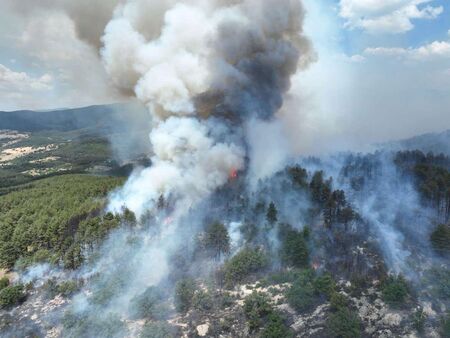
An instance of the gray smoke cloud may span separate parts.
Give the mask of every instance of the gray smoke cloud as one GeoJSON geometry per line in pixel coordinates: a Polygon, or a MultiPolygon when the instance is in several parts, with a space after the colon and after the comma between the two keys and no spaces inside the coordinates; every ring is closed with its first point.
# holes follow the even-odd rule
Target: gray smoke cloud
{"type": "Polygon", "coordinates": [[[105,30],[101,53],[107,72],[118,87],[125,91],[132,91],[148,108],[152,116],[153,128],[150,137],[153,148],[152,166],[133,175],[123,189],[114,194],[111,200],[110,209],[118,212],[124,205],[139,214],[151,209],[159,196],[176,197],[179,203],[175,209],[185,211],[227,181],[231,172],[245,169],[247,155],[246,138],[244,124],[251,119],[270,120],[283,104],[283,98],[290,88],[290,77],[314,60],[315,55],[309,41],[302,33],[304,11],[299,1],[287,0],[279,1],[269,0],[217,1],[129,1],[119,4],[105,30]],[[143,11],[149,14],[146,21],[141,20],[143,11]]]}
{"type": "MultiPolygon", "coordinates": [[[[76,273],[89,283],[73,298],[70,310],[76,314],[100,317],[115,313],[122,319],[129,318],[129,300],[150,286],[164,282],[170,270],[170,258],[198,232],[206,212],[208,197],[237,174],[246,172],[249,164],[254,168],[248,174],[254,175],[262,154],[258,138],[267,137],[264,132],[283,105],[283,100],[290,88],[290,78],[316,59],[311,44],[302,31],[304,11],[299,0],[190,0],[176,1],[129,0],[118,2],[101,38],[100,56],[107,73],[117,88],[133,95],[148,108],[152,127],[149,137],[152,150],[150,167],[135,170],[123,187],[110,195],[108,210],[120,214],[125,206],[133,211],[141,222],[133,229],[124,224],[122,228],[111,233],[92,261],[76,273]],[[104,304],[96,304],[94,294],[109,292],[118,297],[104,304]],[[165,206],[157,205],[162,195],[165,206]],[[254,123],[259,127],[253,130],[254,123]]],[[[77,18],[80,7],[64,3],[64,10],[74,18],[79,36],[89,41],[95,38],[98,32],[94,27],[89,35],[80,27],[87,27],[77,18]]],[[[264,175],[278,169],[279,165],[267,168],[264,175]]],[[[276,126],[275,134],[282,134],[276,126]]],[[[230,219],[227,224],[239,220],[230,219]]]]}
{"type": "Polygon", "coordinates": [[[21,1],[5,0],[5,6],[10,7],[15,13],[19,13],[24,16],[28,17],[40,12],[54,12],[59,11],[64,12],[72,19],[79,38],[93,46],[99,49],[101,46],[101,41],[100,39],[103,34],[105,26],[111,19],[114,9],[121,0],[103,0],[99,1],[81,0],[77,1],[63,0],[25,0],[21,1]]]}

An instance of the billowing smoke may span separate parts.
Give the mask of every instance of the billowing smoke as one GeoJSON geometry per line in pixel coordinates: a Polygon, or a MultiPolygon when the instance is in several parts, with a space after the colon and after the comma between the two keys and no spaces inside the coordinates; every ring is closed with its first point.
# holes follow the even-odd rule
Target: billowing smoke
{"type": "MultiPolygon", "coordinates": [[[[276,118],[276,114],[283,104],[283,97],[290,89],[290,77],[315,58],[309,42],[302,34],[303,8],[298,0],[258,0],[158,1],[130,0],[119,5],[105,30],[101,55],[107,71],[113,81],[122,91],[132,93],[149,108],[153,127],[149,137],[152,148],[151,166],[134,172],[123,187],[110,196],[109,210],[120,214],[125,206],[145,222],[146,217],[151,225],[130,231],[126,228],[113,233],[101,248],[101,259],[94,265],[85,267],[81,274],[86,276],[102,275],[92,286],[93,291],[107,289],[116,275],[134,276],[121,285],[116,301],[105,305],[100,312],[89,299],[88,292],[83,292],[73,299],[73,312],[87,314],[114,313],[126,318],[128,309],[124,304],[151,285],[164,283],[170,272],[171,257],[191,241],[202,225],[206,210],[214,215],[214,208],[209,208],[207,198],[236,175],[245,173],[248,164],[256,163],[261,160],[252,161],[258,131],[252,133],[252,125],[262,125],[276,118]],[[142,20],[142,12],[147,14],[146,20],[142,20]]],[[[199,270],[208,270],[208,264],[204,264],[199,270]]]]}
{"type": "Polygon", "coordinates": [[[152,208],[161,195],[176,201],[176,211],[183,212],[227,181],[230,173],[244,169],[247,161],[245,123],[251,119],[270,120],[283,105],[283,97],[290,88],[290,77],[313,60],[314,56],[310,43],[302,34],[303,10],[300,2],[295,0],[254,0],[174,1],[168,0],[155,2],[139,0],[126,2],[117,6],[113,18],[106,27],[101,54],[107,71],[117,86],[125,91],[134,92],[137,98],[147,105],[152,117],[153,127],[150,137],[153,148],[152,166],[133,175],[124,188],[113,196],[110,207],[114,212],[125,206],[139,214],[152,208]],[[149,14],[146,20],[142,20],[142,12],[149,14]]]}

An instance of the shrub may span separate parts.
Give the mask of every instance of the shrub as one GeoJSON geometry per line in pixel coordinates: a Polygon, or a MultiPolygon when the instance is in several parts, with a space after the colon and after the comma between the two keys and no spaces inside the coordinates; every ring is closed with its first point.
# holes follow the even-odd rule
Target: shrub
{"type": "Polygon", "coordinates": [[[125,281],[126,276],[122,274],[115,274],[111,276],[105,281],[100,281],[99,279],[99,284],[95,288],[90,299],[93,304],[100,305],[105,305],[109,303],[115,295],[120,293],[126,285],[126,279],[125,281]]]}
{"type": "Polygon", "coordinates": [[[225,292],[219,295],[219,304],[222,309],[224,309],[233,305],[235,300],[233,296],[227,292],[225,292]]]}
{"type": "Polygon", "coordinates": [[[268,296],[263,293],[254,292],[245,298],[244,303],[244,310],[250,330],[253,331],[261,327],[264,323],[267,317],[272,314],[273,310],[269,300],[268,296]]]}
{"type": "Polygon", "coordinates": [[[424,329],[425,322],[427,318],[427,316],[424,312],[422,308],[419,308],[414,312],[413,317],[413,325],[416,330],[421,334],[423,333],[424,329]]]}
{"type": "Polygon", "coordinates": [[[316,301],[315,295],[316,291],[313,284],[314,279],[313,272],[309,270],[304,270],[300,275],[293,283],[289,290],[287,291],[286,296],[288,303],[296,310],[302,312],[309,310],[316,301]]]}
{"type": "Polygon", "coordinates": [[[62,282],[62,283],[58,285],[57,290],[58,293],[65,297],[69,297],[75,293],[79,290],[79,286],[77,282],[77,281],[70,280],[68,281],[62,282]]]}
{"type": "Polygon", "coordinates": [[[274,310],[267,295],[263,293],[259,293],[254,291],[251,295],[247,296],[244,302],[244,312],[246,316],[250,331],[254,331],[260,328],[263,328],[260,338],[287,338],[292,337],[292,333],[286,325],[282,316],[278,312],[274,310]]]}
{"type": "Polygon", "coordinates": [[[286,298],[289,304],[296,310],[300,312],[303,312],[311,309],[314,304],[319,302],[324,297],[330,299],[335,295],[335,282],[331,275],[327,273],[316,277],[314,271],[310,269],[306,269],[292,274],[296,277],[292,283],[292,285],[286,293],[286,298]]]}
{"type": "Polygon", "coordinates": [[[202,290],[201,290],[197,292],[196,292],[193,298],[192,303],[193,307],[197,310],[202,311],[207,311],[212,309],[213,307],[213,299],[210,293],[202,290]]]}
{"type": "Polygon", "coordinates": [[[178,312],[185,313],[191,308],[194,295],[197,289],[197,286],[194,280],[190,278],[186,278],[176,283],[175,298],[175,305],[178,312]]]}
{"type": "Polygon", "coordinates": [[[267,322],[268,322],[261,335],[261,338],[288,338],[293,337],[293,333],[291,331],[286,325],[283,319],[280,314],[276,312],[272,312],[267,318],[267,322]]]}
{"type": "Polygon", "coordinates": [[[340,309],[347,308],[349,307],[349,303],[350,303],[347,297],[342,294],[337,292],[333,292],[330,299],[330,309],[333,311],[339,311],[340,309]]]}
{"type": "Polygon", "coordinates": [[[4,288],[0,291],[0,308],[4,308],[16,305],[21,302],[25,299],[24,286],[20,284],[18,285],[12,286],[8,286],[4,288]]]}
{"type": "Polygon", "coordinates": [[[91,314],[75,314],[69,311],[64,314],[63,321],[63,336],[72,338],[91,337],[105,337],[114,338],[123,337],[125,332],[125,326],[118,315],[112,314],[108,314],[104,315],[99,313],[91,314]]]}
{"type": "Polygon", "coordinates": [[[167,318],[169,310],[168,305],[164,303],[164,296],[162,292],[155,286],[150,287],[143,293],[134,297],[130,302],[131,310],[131,316],[136,319],[151,318],[155,320],[161,320],[167,318]]]}
{"type": "Polygon", "coordinates": [[[225,263],[224,268],[225,282],[228,287],[231,287],[233,284],[241,282],[245,279],[251,274],[260,271],[265,268],[268,264],[268,260],[265,254],[261,249],[246,248],[243,249],[233,257],[225,263]]]}
{"type": "Polygon", "coordinates": [[[335,282],[333,278],[329,273],[326,273],[321,276],[317,277],[313,282],[316,293],[320,295],[324,295],[328,298],[329,298],[334,294],[335,286],[335,282]]]}
{"type": "Polygon", "coordinates": [[[2,290],[7,287],[8,287],[10,283],[8,277],[2,277],[0,280],[0,290],[2,290]]]}
{"type": "Polygon", "coordinates": [[[390,305],[396,307],[401,306],[406,300],[409,294],[408,287],[406,280],[400,275],[398,276],[389,276],[383,284],[382,291],[383,296],[383,300],[390,305]]]}
{"type": "Polygon", "coordinates": [[[331,313],[327,321],[327,327],[332,337],[347,338],[361,338],[361,322],[357,315],[347,308],[341,308],[335,312],[331,313]]]}
{"type": "Polygon", "coordinates": [[[178,336],[176,328],[165,322],[156,322],[152,323],[146,323],[139,337],[142,338],[174,338],[178,336]]]}

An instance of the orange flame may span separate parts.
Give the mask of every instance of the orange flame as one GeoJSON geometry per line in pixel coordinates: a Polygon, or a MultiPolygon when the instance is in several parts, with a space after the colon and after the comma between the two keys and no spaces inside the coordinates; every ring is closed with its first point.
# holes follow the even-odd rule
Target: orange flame
{"type": "Polygon", "coordinates": [[[233,169],[230,171],[229,178],[233,180],[237,178],[238,176],[238,171],[235,169],[233,169]]]}

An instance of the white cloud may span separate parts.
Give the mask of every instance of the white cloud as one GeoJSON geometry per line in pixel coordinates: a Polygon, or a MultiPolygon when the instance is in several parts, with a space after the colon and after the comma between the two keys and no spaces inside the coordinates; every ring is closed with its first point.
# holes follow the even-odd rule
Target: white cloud
{"type": "MultiPolygon", "coordinates": [[[[49,0],[43,0],[42,2],[5,0],[6,4],[4,11],[0,12],[0,45],[10,47],[13,51],[12,58],[19,60],[21,66],[28,74],[28,81],[25,74],[19,73],[13,76],[9,73],[9,78],[24,78],[23,83],[14,85],[2,83],[0,90],[0,110],[31,109],[45,109],[105,103],[117,101],[124,99],[113,87],[106,73],[99,57],[95,42],[96,37],[99,43],[100,34],[96,28],[91,30],[96,32],[90,36],[83,34],[82,27],[59,5],[49,0]],[[43,88],[45,79],[32,78],[29,74],[47,74],[52,80],[47,91],[37,91],[33,88],[43,88]]],[[[91,23],[90,17],[95,15],[96,6],[88,7],[88,0],[73,2],[75,7],[79,5],[79,10],[89,8],[94,11],[85,18],[90,29],[95,23],[91,23]]],[[[7,66],[11,67],[14,63],[10,61],[7,66]]],[[[68,4],[73,3],[68,0],[63,1],[68,4]]],[[[81,11],[77,17],[82,18],[81,11]]]]}
{"type": "Polygon", "coordinates": [[[386,33],[395,34],[407,32],[414,28],[413,20],[418,19],[436,19],[444,10],[442,6],[424,5],[434,0],[344,0],[340,0],[340,16],[346,20],[346,27],[351,28],[359,28],[372,33],[386,33]]]}
{"type": "Polygon", "coordinates": [[[16,92],[39,91],[52,90],[52,82],[53,80],[50,74],[45,74],[40,77],[33,77],[24,72],[16,72],[1,64],[0,65],[0,92],[6,91],[9,92],[16,92]]]}
{"type": "Polygon", "coordinates": [[[450,42],[442,41],[434,41],[432,43],[415,48],[405,48],[395,47],[391,48],[385,47],[367,48],[364,52],[364,54],[368,55],[400,58],[416,60],[420,61],[429,60],[434,60],[437,58],[450,58],[450,42]]]}

